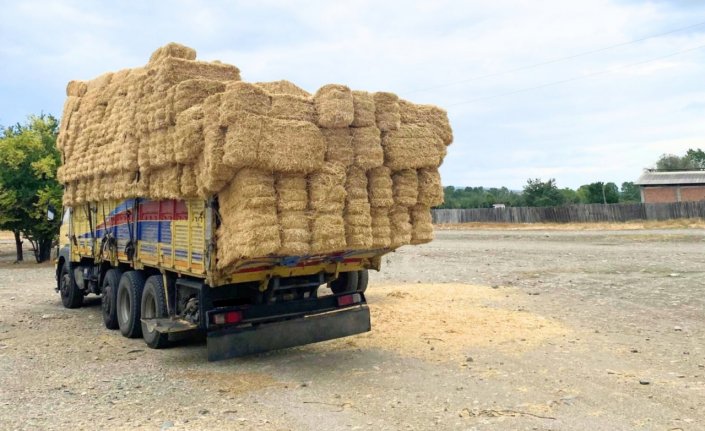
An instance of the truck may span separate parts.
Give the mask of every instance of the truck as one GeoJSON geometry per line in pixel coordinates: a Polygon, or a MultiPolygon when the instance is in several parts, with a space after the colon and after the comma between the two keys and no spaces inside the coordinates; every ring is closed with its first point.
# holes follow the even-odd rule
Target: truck
{"type": "Polygon", "coordinates": [[[224,269],[216,266],[216,252],[219,242],[216,232],[220,219],[217,195],[209,199],[155,200],[140,198],[84,203],[65,208],[56,253],[56,289],[65,308],[79,308],[87,295],[101,295],[102,320],[107,329],[119,329],[124,337],[142,338],[150,348],[161,349],[185,338],[206,337],[208,361],[218,360],[349,336],[370,331],[370,314],[365,297],[369,269],[380,270],[382,256],[391,250],[349,250],[326,254],[298,256],[265,256],[240,260],[224,269]]]}

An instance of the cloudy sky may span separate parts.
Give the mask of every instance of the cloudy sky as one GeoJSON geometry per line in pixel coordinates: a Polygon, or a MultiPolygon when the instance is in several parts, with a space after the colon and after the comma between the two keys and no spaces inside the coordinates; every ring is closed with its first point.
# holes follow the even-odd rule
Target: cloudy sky
{"type": "Polygon", "coordinates": [[[22,121],[30,114],[43,112],[60,115],[66,83],[72,79],[89,79],[107,71],[143,65],[155,48],[173,40],[196,48],[200,59],[219,60],[239,66],[246,81],[288,79],[312,92],[325,83],[344,83],[355,89],[393,91],[414,102],[436,104],[448,110],[456,137],[441,171],[446,185],[522,188],[528,178],[556,179],[560,187],[575,187],[594,181],[633,181],[663,153],[683,154],[690,147],[705,148],[705,1],[552,0],[382,1],[134,1],[100,1],[0,0],[0,126],[22,121]]]}

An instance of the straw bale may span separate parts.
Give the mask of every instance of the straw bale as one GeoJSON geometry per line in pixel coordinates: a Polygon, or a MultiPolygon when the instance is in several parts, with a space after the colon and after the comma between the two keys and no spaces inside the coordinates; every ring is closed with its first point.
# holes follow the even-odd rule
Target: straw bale
{"type": "Polygon", "coordinates": [[[149,59],[149,63],[154,63],[165,58],[171,57],[189,60],[195,60],[197,54],[195,50],[189,47],[176,43],[172,42],[159,48],[153,52],[149,59]]]}
{"type": "Polygon", "coordinates": [[[371,221],[372,243],[371,248],[375,249],[382,248],[388,248],[391,244],[391,227],[389,215],[389,208],[381,207],[373,208],[371,210],[371,221]]]}
{"type": "Polygon", "coordinates": [[[237,172],[233,178],[218,194],[218,198],[221,215],[225,217],[227,214],[236,213],[244,209],[265,209],[272,208],[276,215],[277,200],[274,175],[270,172],[249,168],[245,168],[237,172]]]}
{"type": "Polygon", "coordinates": [[[150,169],[157,169],[175,163],[174,155],[175,157],[173,143],[174,141],[167,130],[159,130],[154,132],[150,135],[149,146],[150,169]]]}
{"type": "Polygon", "coordinates": [[[315,124],[305,121],[283,120],[271,118],[265,118],[265,126],[262,131],[262,137],[258,150],[258,165],[264,169],[275,170],[283,172],[309,173],[318,170],[323,166],[326,149],[326,143],[319,129],[315,124]]]}
{"type": "Polygon", "coordinates": [[[260,257],[275,254],[281,247],[279,228],[275,207],[269,208],[244,209],[228,214],[221,212],[222,222],[216,231],[218,245],[216,253],[217,259],[216,265],[218,269],[224,269],[241,259],[260,257]]]}
{"type": "Polygon", "coordinates": [[[325,161],[329,163],[333,163],[341,165],[345,167],[351,166],[354,162],[354,149],[352,143],[352,131],[346,127],[341,129],[320,129],[324,138],[326,145],[325,161]]]}
{"type": "Polygon", "coordinates": [[[309,208],[316,211],[329,213],[334,212],[338,212],[342,213],[345,203],[347,192],[345,188],[346,171],[343,166],[336,164],[326,164],[318,171],[309,176],[309,208]]]}
{"type": "Polygon", "coordinates": [[[417,173],[419,186],[418,191],[418,203],[430,207],[441,205],[444,201],[444,192],[442,187],[440,174],[437,169],[420,169],[417,173]]]}
{"type": "Polygon", "coordinates": [[[370,170],[368,173],[368,193],[371,206],[379,208],[389,208],[394,204],[393,193],[393,182],[390,169],[384,166],[370,170]]]}
{"type": "Polygon", "coordinates": [[[353,99],[354,117],[351,126],[354,127],[365,127],[376,126],[375,107],[374,97],[371,93],[363,91],[352,91],[353,99]]]}
{"type": "Polygon", "coordinates": [[[438,168],[442,162],[442,151],[445,147],[439,137],[429,128],[417,125],[409,124],[404,124],[396,131],[386,133],[382,140],[385,157],[385,165],[394,170],[428,168],[438,168]]]}
{"type": "Polygon", "coordinates": [[[424,205],[416,205],[410,210],[410,215],[412,226],[410,244],[421,244],[430,242],[434,239],[432,217],[430,208],[424,205]]]}
{"type": "Polygon", "coordinates": [[[341,213],[332,212],[330,213],[318,213],[314,215],[311,225],[311,243],[310,252],[318,254],[328,253],[346,250],[345,222],[341,213]]]}
{"type": "Polygon", "coordinates": [[[451,144],[453,140],[453,135],[448,118],[447,112],[441,108],[433,105],[419,105],[403,100],[399,100],[401,121],[404,124],[409,124],[426,125],[432,128],[437,135],[446,146],[451,144]]]}
{"type": "Polygon", "coordinates": [[[271,110],[271,98],[263,89],[255,85],[239,81],[227,84],[226,90],[221,96],[221,116],[220,120],[223,125],[230,125],[238,121],[241,111],[262,115],[266,115],[271,110]]]}
{"type": "Polygon", "coordinates": [[[76,190],[74,198],[74,203],[77,204],[82,204],[86,202],[86,199],[87,185],[85,181],[78,181],[76,186],[76,190]]]}
{"type": "Polygon", "coordinates": [[[281,247],[278,252],[279,255],[300,256],[310,253],[311,234],[309,217],[305,211],[288,211],[279,214],[279,221],[281,229],[280,233],[281,243],[281,247]]]}
{"type": "Polygon", "coordinates": [[[72,80],[67,84],[66,91],[66,96],[82,97],[86,94],[88,87],[84,81],[72,80]]]}
{"type": "Polygon", "coordinates": [[[230,115],[229,119],[230,124],[227,130],[224,143],[222,160],[224,164],[234,169],[257,164],[257,158],[265,121],[265,117],[247,112],[238,110],[237,115],[230,115]]]}
{"type": "Polygon", "coordinates": [[[182,198],[193,198],[198,197],[196,180],[196,176],[193,165],[182,165],[181,172],[179,181],[180,187],[180,193],[182,198]]]}
{"type": "Polygon", "coordinates": [[[347,194],[346,198],[348,202],[358,200],[363,200],[364,202],[368,202],[368,191],[367,193],[368,179],[365,170],[355,166],[347,168],[345,186],[347,194]]]}
{"type": "Polygon", "coordinates": [[[348,87],[331,83],[320,88],[314,96],[314,101],[317,114],[318,125],[323,128],[344,128],[350,126],[354,118],[354,108],[352,92],[348,87]]]}
{"type": "Polygon", "coordinates": [[[401,123],[399,100],[398,96],[396,94],[385,92],[376,92],[373,96],[375,107],[375,114],[377,126],[380,130],[384,132],[396,130],[400,127],[401,123]]]}
{"type": "Polygon", "coordinates": [[[152,199],[178,199],[181,197],[179,180],[181,175],[181,168],[177,165],[172,165],[151,171],[149,175],[149,197],[152,199]]]}
{"type": "Polygon", "coordinates": [[[201,105],[196,105],[181,112],[177,117],[174,138],[174,160],[179,163],[193,163],[200,153],[204,151],[205,141],[203,131],[203,121],[204,113],[201,105]]]}
{"type": "Polygon", "coordinates": [[[411,207],[417,204],[418,196],[418,179],[416,171],[412,169],[408,169],[392,173],[393,185],[393,196],[395,205],[400,206],[411,207]]]}
{"type": "Polygon", "coordinates": [[[349,249],[369,249],[372,245],[373,241],[372,234],[372,227],[371,210],[368,202],[357,200],[346,204],[344,215],[346,244],[349,249]]]}
{"type": "Polygon", "coordinates": [[[203,188],[199,187],[199,194],[206,196],[217,192],[232,178],[235,173],[231,166],[224,162],[225,147],[227,128],[221,127],[217,121],[211,121],[215,116],[217,119],[217,111],[219,104],[219,93],[206,99],[203,105],[204,111],[204,137],[203,166],[198,172],[202,177],[200,182],[203,188]]]}
{"type": "Polygon", "coordinates": [[[158,82],[165,86],[172,86],[189,79],[200,78],[208,79],[218,81],[240,81],[240,71],[236,66],[220,63],[196,61],[173,57],[165,57],[154,63],[150,63],[150,67],[156,68],[156,78],[158,82]]]}
{"type": "Polygon", "coordinates": [[[306,211],[308,204],[307,181],[305,175],[295,174],[277,173],[275,180],[275,185],[277,196],[277,208],[280,213],[292,211],[306,211]]]}
{"type": "Polygon", "coordinates": [[[285,94],[307,98],[311,97],[311,94],[287,80],[278,80],[280,81],[264,82],[259,82],[254,84],[262,88],[269,93],[273,95],[278,94],[285,94]]]}
{"type": "Polygon", "coordinates": [[[381,144],[381,133],[379,129],[373,125],[369,127],[352,128],[352,143],[354,154],[354,164],[359,167],[367,170],[379,167],[384,164],[384,151],[381,144]]]}
{"type": "Polygon", "coordinates": [[[67,207],[73,206],[75,204],[75,200],[77,184],[76,182],[72,182],[65,184],[62,200],[64,206],[67,207]]]}
{"type": "Polygon", "coordinates": [[[310,97],[305,97],[287,94],[271,94],[271,108],[268,114],[271,117],[281,119],[303,121],[314,123],[316,120],[316,113],[313,101],[310,97]]]}
{"type": "Polygon", "coordinates": [[[205,79],[190,79],[179,83],[176,87],[175,91],[173,108],[176,114],[201,103],[207,97],[213,94],[225,92],[225,86],[222,82],[205,79]]]}
{"type": "Polygon", "coordinates": [[[412,228],[409,211],[405,206],[396,205],[391,208],[389,216],[391,231],[391,242],[390,247],[395,248],[409,244],[411,240],[411,234],[412,228]]]}

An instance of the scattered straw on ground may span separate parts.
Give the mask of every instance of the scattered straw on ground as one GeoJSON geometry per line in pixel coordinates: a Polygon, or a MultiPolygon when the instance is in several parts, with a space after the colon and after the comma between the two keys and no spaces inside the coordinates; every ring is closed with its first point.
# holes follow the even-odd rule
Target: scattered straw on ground
{"type": "Polygon", "coordinates": [[[418,284],[405,286],[373,286],[367,294],[372,316],[372,331],[352,338],[334,341],[331,345],[337,348],[348,348],[353,347],[382,349],[433,361],[443,361],[461,360],[469,350],[478,347],[499,349],[505,352],[521,352],[536,346],[547,340],[567,334],[568,330],[558,322],[526,311],[517,311],[507,304],[507,288],[499,290],[488,287],[460,284],[418,284]]]}
{"type": "Polygon", "coordinates": [[[448,224],[442,224],[434,225],[435,229],[440,230],[522,230],[530,231],[535,230],[546,230],[569,231],[574,230],[589,231],[608,230],[612,231],[617,230],[667,229],[686,229],[695,228],[700,229],[705,228],[705,219],[673,219],[675,220],[655,221],[635,221],[606,223],[484,223],[480,222],[474,223],[448,224]]]}
{"type": "Polygon", "coordinates": [[[185,370],[177,375],[184,378],[214,389],[222,393],[239,394],[274,386],[278,384],[270,375],[259,373],[240,373],[194,370],[185,370]]]}

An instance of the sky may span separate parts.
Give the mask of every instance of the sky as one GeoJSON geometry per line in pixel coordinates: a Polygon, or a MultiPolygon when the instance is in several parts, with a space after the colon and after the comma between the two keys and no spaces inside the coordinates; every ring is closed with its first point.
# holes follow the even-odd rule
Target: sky
{"type": "Polygon", "coordinates": [[[154,49],[173,40],[197,49],[199,60],[218,60],[238,66],[245,81],[289,80],[311,92],[328,83],[343,83],[354,89],[394,92],[412,102],[435,104],[447,110],[456,138],[440,171],[445,185],[523,188],[528,178],[555,179],[559,187],[575,187],[597,181],[632,182],[663,153],[684,154],[688,148],[705,148],[705,1],[568,0],[364,1],[137,1],[0,0],[0,126],[22,122],[31,114],[47,113],[60,117],[68,80],[90,79],[108,71],[144,65],[154,49]]]}

